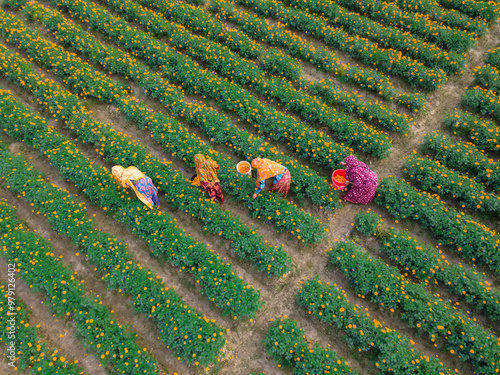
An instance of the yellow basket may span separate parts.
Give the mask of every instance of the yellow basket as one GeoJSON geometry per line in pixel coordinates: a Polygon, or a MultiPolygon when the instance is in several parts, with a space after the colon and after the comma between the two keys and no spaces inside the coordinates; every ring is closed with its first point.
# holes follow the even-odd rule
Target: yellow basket
{"type": "Polygon", "coordinates": [[[250,177],[252,168],[250,163],[247,161],[242,161],[237,164],[236,168],[239,173],[249,175],[250,177]]]}

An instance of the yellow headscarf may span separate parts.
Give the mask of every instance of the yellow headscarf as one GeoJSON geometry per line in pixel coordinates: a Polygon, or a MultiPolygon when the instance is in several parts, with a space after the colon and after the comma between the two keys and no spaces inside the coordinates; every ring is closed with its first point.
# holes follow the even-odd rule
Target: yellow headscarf
{"type": "Polygon", "coordinates": [[[129,187],[133,189],[136,195],[144,204],[150,208],[154,207],[145,196],[137,190],[131,180],[139,180],[145,177],[143,173],[135,167],[131,166],[126,169],[119,165],[117,165],[112,167],[112,173],[117,179],[123,187],[129,187]]]}
{"type": "Polygon", "coordinates": [[[265,180],[272,177],[276,176],[285,172],[285,168],[280,164],[265,158],[254,158],[251,164],[257,171],[256,187],[258,187],[261,181],[265,180]]]}
{"type": "Polygon", "coordinates": [[[213,184],[219,181],[216,170],[219,168],[218,164],[214,161],[210,159],[207,160],[202,154],[195,154],[195,164],[196,172],[201,182],[205,182],[209,184],[213,184]]]}

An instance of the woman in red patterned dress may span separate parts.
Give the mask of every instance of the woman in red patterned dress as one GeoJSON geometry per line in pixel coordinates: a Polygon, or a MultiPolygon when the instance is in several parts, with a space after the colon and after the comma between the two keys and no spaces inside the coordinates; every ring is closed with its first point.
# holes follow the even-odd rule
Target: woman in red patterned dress
{"type": "Polygon", "coordinates": [[[211,199],[217,198],[222,204],[224,201],[224,199],[217,174],[217,172],[220,168],[218,164],[214,161],[210,159],[205,158],[203,154],[195,154],[195,166],[197,175],[199,178],[200,184],[211,199]]]}
{"type": "Polygon", "coordinates": [[[348,166],[345,170],[345,176],[348,181],[347,185],[352,185],[352,188],[344,195],[343,199],[353,203],[366,204],[370,203],[374,197],[378,183],[378,179],[377,174],[370,169],[365,163],[357,160],[355,156],[352,155],[345,158],[341,164],[348,166]]]}

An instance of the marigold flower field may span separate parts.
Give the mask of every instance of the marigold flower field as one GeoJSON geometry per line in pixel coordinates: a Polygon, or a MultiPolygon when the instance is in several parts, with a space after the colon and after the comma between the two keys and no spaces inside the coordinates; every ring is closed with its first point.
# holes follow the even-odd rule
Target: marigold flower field
{"type": "Polygon", "coordinates": [[[228,375],[273,374],[500,374],[500,24],[500,1],[461,0],[0,0],[0,349],[0,373],[69,374],[219,374],[228,375]],[[348,203],[332,183],[333,173],[350,154],[367,164],[379,177],[374,200],[366,206],[348,203]],[[237,162],[258,157],[272,159],[289,169],[292,183],[287,197],[264,190],[253,200],[255,181],[249,168],[237,172],[237,162]],[[160,207],[148,208],[110,172],[113,165],[134,166],[151,178],[158,190],[160,207]],[[200,185],[192,183],[197,153],[216,161],[225,202],[210,199],[200,185]]]}

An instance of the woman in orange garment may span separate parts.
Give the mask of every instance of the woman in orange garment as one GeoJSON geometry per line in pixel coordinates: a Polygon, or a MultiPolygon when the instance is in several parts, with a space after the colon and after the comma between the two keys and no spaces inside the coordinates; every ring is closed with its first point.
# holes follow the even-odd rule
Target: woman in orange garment
{"type": "Polygon", "coordinates": [[[281,193],[285,199],[289,190],[291,181],[291,174],[287,168],[278,163],[265,158],[256,158],[252,160],[251,166],[257,170],[256,190],[251,198],[255,199],[265,186],[266,179],[273,178],[273,182],[269,190],[270,191],[281,193]]]}

